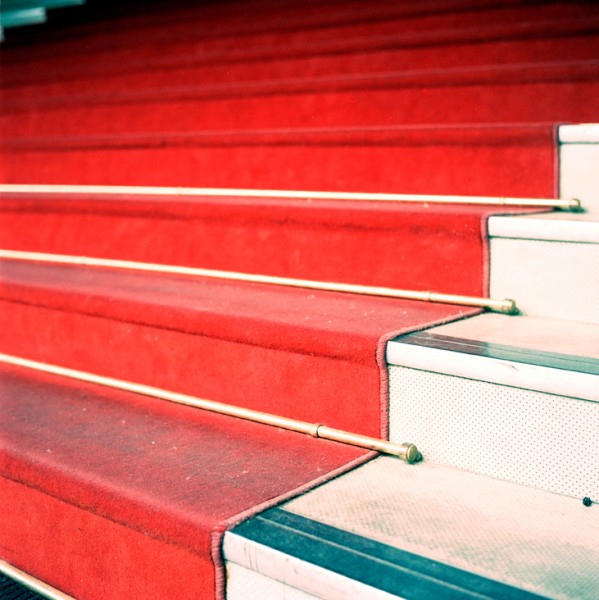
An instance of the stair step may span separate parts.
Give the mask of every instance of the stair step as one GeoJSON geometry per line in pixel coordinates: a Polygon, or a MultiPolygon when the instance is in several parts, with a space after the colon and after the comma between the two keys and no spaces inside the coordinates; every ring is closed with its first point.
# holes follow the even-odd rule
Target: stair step
{"type": "Polygon", "coordinates": [[[559,128],[560,156],[560,198],[575,197],[581,199],[587,211],[589,220],[599,221],[599,174],[596,167],[599,162],[599,124],[566,125],[559,128]]]}
{"type": "Polygon", "coordinates": [[[179,196],[175,194],[149,195],[130,193],[103,193],[99,185],[96,193],[18,193],[2,190],[0,242],[1,248],[196,267],[308,279],[435,291],[467,295],[482,295],[484,288],[484,241],[480,239],[484,220],[495,212],[522,212],[515,208],[504,208],[415,203],[309,199],[290,199],[235,197],[235,190],[228,196],[179,196]]]}
{"type": "Polygon", "coordinates": [[[342,189],[509,196],[553,196],[555,123],[593,120],[597,87],[598,9],[588,3],[434,2],[407,8],[399,4],[333,3],[308,8],[292,3],[284,9],[252,2],[243,5],[255,18],[240,21],[235,13],[187,5],[169,9],[169,18],[154,11],[144,17],[109,9],[107,19],[72,27],[40,54],[19,44],[9,45],[3,63],[3,82],[8,88],[1,118],[4,180],[64,183],[66,172],[70,183],[172,185],[224,187],[342,189]]]}
{"type": "Polygon", "coordinates": [[[491,262],[490,285],[491,294],[506,294],[517,299],[520,310],[526,315],[591,323],[599,323],[599,278],[596,273],[599,262],[599,221],[596,214],[590,213],[580,215],[554,214],[550,216],[538,215],[531,217],[492,217],[489,222],[491,262]]]}
{"type": "MultiPolygon", "coordinates": [[[[433,63],[434,67],[483,61],[501,64],[524,58],[528,64],[545,60],[554,55],[557,61],[586,55],[581,40],[586,39],[588,58],[595,58],[591,50],[596,32],[597,10],[587,5],[563,5],[548,2],[540,19],[537,6],[501,7],[473,7],[469,10],[428,15],[417,14],[407,18],[404,11],[395,6],[376,7],[370,19],[366,21],[368,6],[362,6],[358,14],[346,6],[337,6],[336,22],[314,23],[303,29],[304,11],[278,13],[270,6],[265,12],[277,20],[268,28],[263,20],[256,31],[255,20],[229,29],[221,14],[212,28],[206,26],[206,16],[185,11],[171,11],[169,23],[165,21],[149,36],[147,22],[137,31],[131,27],[106,30],[101,44],[96,46],[93,31],[86,38],[86,45],[79,62],[68,61],[68,46],[74,42],[65,35],[58,44],[46,43],[44,56],[28,57],[30,61],[43,62],[45,68],[56,76],[52,79],[41,73],[32,74],[26,69],[19,70],[8,63],[6,79],[9,85],[25,87],[28,81],[47,81],[50,89],[69,90],[61,85],[105,76],[132,75],[134,87],[150,57],[155,67],[153,78],[173,72],[168,81],[179,80],[179,72],[188,73],[184,83],[193,83],[199,73],[205,74],[210,82],[212,73],[219,73],[221,78],[251,79],[254,73],[265,72],[271,77],[301,75],[306,78],[306,71],[299,68],[311,59],[309,76],[325,74],[327,65],[333,64],[337,73],[340,60],[347,64],[350,73],[356,63],[363,69],[366,54],[371,56],[373,71],[378,70],[379,60],[395,68],[403,55],[405,64],[427,65],[426,58],[436,53],[433,63]],[[201,19],[205,27],[190,39],[188,22],[192,18],[201,19]],[[228,73],[214,66],[227,62],[228,73]],[[439,47],[450,47],[452,51],[439,53],[439,47]],[[156,53],[156,43],[159,38],[161,53],[156,53]],[[113,52],[106,55],[108,45],[113,52]],[[479,52],[472,52],[474,44],[479,52]]],[[[327,7],[320,6],[320,17],[327,7]]]]}
{"type": "Polygon", "coordinates": [[[63,139],[62,135],[4,140],[3,166],[7,183],[37,182],[64,184],[65,172],[69,173],[68,182],[78,184],[233,187],[242,188],[306,189],[379,191],[400,190],[405,193],[418,193],[549,197],[553,195],[554,124],[456,125],[389,126],[386,115],[383,123],[372,127],[353,126],[336,128],[324,127],[306,130],[286,127],[223,131],[199,130],[177,133],[154,131],[113,135],[93,134],[63,139]]]}
{"type": "Polygon", "coordinates": [[[312,92],[326,84],[329,89],[360,89],[369,85],[378,88],[405,88],[444,87],[453,82],[455,86],[488,83],[494,76],[494,83],[554,82],[588,76],[596,65],[596,44],[589,36],[577,36],[573,31],[566,56],[563,48],[556,45],[554,39],[520,40],[508,43],[484,42],[468,42],[457,48],[452,44],[452,51],[440,54],[438,47],[397,48],[390,42],[379,41],[381,48],[372,50],[348,47],[343,73],[339,72],[339,54],[323,55],[311,60],[305,55],[283,57],[280,52],[277,60],[265,62],[256,58],[248,63],[224,54],[221,58],[228,66],[223,73],[221,62],[215,64],[216,56],[203,58],[196,53],[167,55],[155,60],[155,69],[150,73],[142,68],[137,54],[125,65],[116,62],[84,71],[75,65],[60,78],[56,72],[53,79],[46,81],[38,75],[34,80],[13,86],[4,107],[5,112],[78,105],[149,101],[153,98],[169,99],[191,97],[207,99],[211,97],[232,98],[244,94],[256,96],[293,91],[312,92]],[[404,70],[397,70],[397,64],[415,65],[404,70]],[[530,62],[530,52],[535,52],[535,62],[530,62]],[[102,91],[94,95],[91,91],[93,86],[102,91]],[[306,77],[306,68],[309,60],[310,76],[306,77]],[[368,74],[363,73],[368,63],[368,74]]]}
{"type": "MultiPolygon", "coordinates": [[[[279,125],[300,127],[315,101],[305,95],[319,95],[322,109],[310,119],[311,126],[350,126],[347,114],[333,112],[334,103],[348,102],[343,96],[350,92],[355,102],[362,102],[365,91],[374,109],[363,117],[362,126],[373,125],[372,121],[393,102],[399,111],[390,122],[394,124],[448,122],[457,124],[471,121],[471,107],[484,86],[491,96],[475,115],[481,123],[544,121],[556,119],[593,119],[594,113],[583,106],[572,107],[570,93],[563,86],[575,80],[582,101],[592,98],[599,62],[593,57],[498,64],[493,63],[445,65],[441,62],[427,68],[425,64],[399,70],[392,66],[393,60],[415,64],[414,57],[396,51],[397,56],[384,56],[364,74],[364,58],[359,55],[349,62],[349,72],[340,72],[340,59],[307,78],[300,63],[274,73],[260,63],[252,68],[246,67],[242,78],[234,79],[229,71],[224,79],[221,73],[204,76],[203,70],[183,70],[162,83],[144,73],[129,73],[118,78],[100,73],[66,84],[28,86],[12,92],[1,117],[7,134],[24,136],[29,132],[19,121],[25,113],[36,114],[45,109],[44,119],[33,124],[38,135],[50,135],[56,132],[62,118],[64,135],[77,136],[85,127],[97,134],[119,133],[127,123],[127,131],[145,132],[151,129],[171,131],[208,128],[213,131],[239,128],[241,123],[235,109],[249,110],[243,122],[249,130],[279,125]],[[530,105],[543,94],[552,95],[556,102],[533,109],[530,105]],[[428,100],[413,108],[408,105],[413,95],[425,92],[428,100]],[[213,111],[215,99],[228,104],[232,110],[224,113],[213,111]],[[505,100],[514,96],[518,91],[522,101],[517,107],[505,105],[505,100]],[[188,105],[175,122],[168,119],[185,101],[188,105]],[[272,96],[279,96],[282,105],[269,115],[268,106],[272,109],[272,96]],[[154,115],[155,103],[159,103],[166,119],[157,121],[154,115]],[[116,106],[120,114],[111,121],[101,117],[116,106]],[[449,86],[453,96],[443,104],[437,102],[449,86]],[[137,113],[138,119],[131,124],[126,121],[132,113],[137,113]],[[72,113],[72,120],[64,121],[64,113],[72,113]],[[278,117],[282,120],[274,123],[271,117],[278,117]]],[[[480,49],[479,61],[485,58],[484,51],[480,49]]]]}
{"type": "Polygon", "coordinates": [[[287,597],[299,600],[366,597],[375,599],[440,597],[447,598],[517,598],[594,599],[599,582],[597,573],[599,525],[596,510],[577,500],[429,463],[405,466],[381,457],[286,504],[259,515],[225,535],[224,549],[229,579],[228,600],[287,597]]]}
{"type": "Polygon", "coordinates": [[[598,464],[599,444],[596,434],[599,412],[599,326],[521,317],[503,319],[498,315],[482,315],[471,319],[399,338],[389,343],[387,352],[390,382],[390,438],[408,436],[430,461],[451,465],[576,497],[599,498],[598,464]]]}
{"type": "Polygon", "coordinates": [[[381,403],[386,404],[384,341],[401,330],[410,330],[479,312],[465,307],[262,285],[85,268],[5,261],[2,265],[0,348],[5,353],[158,387],[378,437],[381,433],[381,403]]]}
{"type": "Polygon", "coordinates": [[[75,598],[186,598],[209,597],[222,590],[223,575],[220,563],[220,539],[224,530],[256,510],[356,462],[365,453],[355,448],[165,402],[82,383],[73,384],[52,376],[1,366],[0,485],[4,517],[0,522],[3,560],[75,598]]]}

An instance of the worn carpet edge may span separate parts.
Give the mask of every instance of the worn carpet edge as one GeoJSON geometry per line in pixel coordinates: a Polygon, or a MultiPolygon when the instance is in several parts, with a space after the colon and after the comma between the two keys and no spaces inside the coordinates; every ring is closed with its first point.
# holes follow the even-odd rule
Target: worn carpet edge
{"type": "Polygon", "coordinates": [[[222,548],[223,537],[225,532],[270,508],[277,506],[302,494],[312,490],[370,461],[379,455],[375,452],[367,452],[366,454],[318,478],[300,486],[268,501],[264,502],[225,520],[221,525],[213,530],[211,537],[211,554],[215,569],[215,600],[226,600],[226,570],[222,548]]]}

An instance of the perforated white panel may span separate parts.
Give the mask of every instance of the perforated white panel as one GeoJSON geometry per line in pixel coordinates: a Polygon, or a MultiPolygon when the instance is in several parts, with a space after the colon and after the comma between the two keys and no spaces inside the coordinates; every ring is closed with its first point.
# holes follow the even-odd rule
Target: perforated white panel
{"type": "Polygon", "coordinates": [[[492,238],[491,243],[491,296],[502,298],[506,297],[515,299],[519,308],[524,314],[568,320],[595,323],[599,322],[599,244],[537,241],[516,239],[492,238]]]}
{"type": "Polygon", "coordinates": [[[393,442],[414,442],[429,461],[456,466],[465,469],[567,495],[599,499],[599,403],[575,399],[402,367],[390,366],[390,437],[393,442]]]}
{"type": "Polygon", "coordinates": [[[314,600],[316,597],[286,585],[259,573],[233,563],[227,563],[226,569],[227,573],[227,579],[226,596],[227,600],[314,600]]]}

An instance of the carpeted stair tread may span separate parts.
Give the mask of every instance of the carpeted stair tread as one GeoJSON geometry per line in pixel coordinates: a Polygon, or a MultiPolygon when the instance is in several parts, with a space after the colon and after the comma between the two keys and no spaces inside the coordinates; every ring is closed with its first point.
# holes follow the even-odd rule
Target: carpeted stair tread
{"type": "Polygon", "coordinates": [[[276,337],[285,338],[276,343],[294,351],[350,358],[359,352],[361,342],[370,343],[392,327],[403,328],[414,318],[441,318],[445,314],[459,314],[472,310],[463,307],[378,297],[200,278],[190,278],[112,270],[7,261],[2,263],[2,297],[10,301],[111,318],[194,334],[230,339],[242,342],[268,345],[276,337]],[[352,341],[341,344],[344,337],[352,341]],[[292,339],[288,333],[297,330],[292,339]]]}
{"type": "Polygon", "coordinates": [[[156,5],[146,15],[108,5],[106,18],[68,27],[45,51],[32,54],[46,39],[32,35],[30,43],[4,44],[3,83],[7,86],[1,118],[3,181],[59,183],[84,183],[387,191],[422,193],[554,196],[555,123],[593,121],[597,92],[597,8],[589,3],[465,2],[368,5],[361,1],[350,4],[331,2],[305,7],[294,2],[284,7],[247,1],[241,12],[198,5],[178,5],[161,15],[156,5]]]}
{"type": "Polygon", "coordinates": [[[77,184],[234,187],[243,188],[354,190],[377,192],[400,190],[405,193],[417,193],[549,197],[554,195],[554,128],[553,124],[501,126],[433,127],[388,129],[386,124],[368,127],[323,128],[307,131],[285,128],[226,132],[196,131],[174,135],[168,132],[148,132],[105,137],[89,135],[63,139],[61,134],[39,138],[3,139],[3,181],[9,183],[28,182],[58,184],[65,183],[65,172],[69,173],[68,182],[77,184]]]}
{"type": "Polygon", "coordinates": [[[373,436],[381,433],[381,402],[385,403],[384,342],[397,333],[410,331],[478,312],[464,307],[252,284],[153,275],[119,271],[4,261],[2,267],[1,346],[4,352],[60,365],[188,393],[341,428],[352,428],[373,436]]]}
{"type": "MultiPolygon", "coordinates": [[[[0,230],[1,248],[188,266],[310,279],[476,295],[483,294],[485,254],[483,239],[487,216],[498,213],[498,207],[412,203],[300,200],[235,197],[232,189],[231,195],[223,197],[162,195],[2,193],[0,200],[3,226],[0,230]]],[[[502,208],[501,213],[520,212],[516,209],[502,208]]]]}
{"type": "MultiPolygon", "coordinates": [[[[590,5],[549,3],[543,9],[541,20],[537,6],[504,7],[482,6],[478,3],[469,10],[447,11],[426,15],[426,9],[409,16],[402,5],[382,7],[357,6],[357,11],[348,6],[341,12],[337,6],[320,5],[314,22],[306,23],[310,15],[309,8],[277,14],[268,6],[261,19],[238,21],[223,19],[223,15],[205,15],[205,10],[180,10],[153,24],[146,19],[136,24],[121,17],[122,27],[127,26],[128,35],[123,37],[121,28],[105,28],[102,37],[98,39],[93,27],[89,30],[84,52],[94,58],[92,64],[111,71],[122,71],[134,65],[141,69],[140,49],[149,52],[153,50],[148,39],[148,30],[152,30],[154,42],[160,40],[163,53],[161,61],[166,68],[174,55],[178,63],[205,64],[224,59],[248,62],[253,59],[304,58],[314,55],[322,56],[341,53],[345,46],[352,51],[372,52],[382,48],[416,48],[433,43],[437,46],[500,41],[505,44],[513,40],[523,40],[529,44],[539,39],[593,31],[592,18],[597,14],[590,5]],[[190,39],[187,24],[190,19],[202,19],[204,24],[212,22],[212,26],[203,28],[190,39]],[[106,60],[105,50],[109,39],[115,61],[106,60]],[[340,32],[338,36],[331,36],[331,26],[340,32]]],[[[78,65],[65,64],[64,58],[72,41],[63,37],[60,41],[48,45],[46,60],[58,77],[67,77],[78,65]]],[[[28,72],[16,71],[7,81],[27,80],[28,72]]]]}
{"type": "Polygon", "coordinates": [[[596,97],[599,60],[585,60],[532,65],[525,63],[519,67],[460,68],[432,71],[391,71],[351,78],[341,75],[312,79],[288,78],[280,82],[250,82],[237,86],[230,84],[151,87],[130,91],[95,93],[93,80],[87,93],[24,103],[24,110],[4,110],[1,124],[6,149],[42,145],[49,137],[62,134],[64,138],[56,141],[56,148],[79,147],[82,143],[80,138],[89,136],[88,148],[103,141],[132,140],[143,141],[144,136],[160,134],[166,138],[179,132],[201,143],[200,132],[223,137],[226,132],[230,137],[229,145],[243,135],[255,145],[260,141],[259,132],[284,130],[306,137],[314,130],[365,128],[418,125],[431,127],[449,124],[456,126],[469,123],[498,124],[593,120],[592,99],[596,97]],[[473,110],[483,93],[488,95],[485,103],[473,110]],[[420,94],[426,96],[426,102],[415,103],[414,98],[420,94]],[[571,103],[574,97],[580,98],[581,106],[571,103]],[[541,103],[548,96],[552,96],[553,103],[541,103]],[[355,111],[363,116],[357,121],[355,111]]]}
{"type": "Polygon", "coordinates": [[[360,457],[364,452],[357,449],[169,403],[79,383],[72,384],[21,369],[2,367],[0,397],[3,418],[0,422],[0,467],[6,502],[1,526],[5,560],[66,592],[82,598],[123,597],[124,586],[134,586],[137,598],[147,594],[158,598],[171,585],[162,581],[176,564],[178,553],[183,552],[198,571],[188,573],[189,580],[181,584],[185,598],[213,594],[214,580],[211,554],[225,528],[236,521],[236,516],[297,489],[360,457]],[[95,540],[94,524],[109,521],[139,534],[136,544],[156,544],[163,549],[161,570],[153,573],[140,561],[142,554],[118,526],[110,553],[100,553],[104,540],[95,540]],[[83,520],[40,522],[44,504],[54,504],[58,499],[63,516],[76,508],[86,514],[83,520]],[[122,568],[115,564],[124,554],[130,553],[127,569],[138,574],[125,583],[113,575],[122,568]],[[35,532],[36,543],[25,542],[27,533],[16,527],[24,509],[35,532]],[[10,505],[14,490],[23,485],[30,490],[28,506],[10,505]],[[76,557],[78,577],[70,581],[63,566],[76,557]],[[56,548],[57,541],[68,545],[56,548]]]}

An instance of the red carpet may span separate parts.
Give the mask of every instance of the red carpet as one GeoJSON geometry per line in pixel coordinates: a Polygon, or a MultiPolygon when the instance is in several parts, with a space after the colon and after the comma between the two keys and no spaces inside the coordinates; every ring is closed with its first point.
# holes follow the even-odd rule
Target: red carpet
{"type": "MultiPolygon", "coordinates": [[[[3,351],[73,368],[162,387],[375,436],[386,434],[386,399],[384,339],[474,312],[462,307],[259,285],[104,270],[5,262],[0,296],[4,306],[0,344],[3,351]]],[[[382,203],[286,201],[264,199],[84,196],[3,195],[0,247],[16,249],[186,265],[247,272],[473,295],[486,294],[486,218],[492,212],[489,208],[382,203]]]]}
{"type": "Polygon", "coordinates": [[[276,200],[258,198],[94,195],[28,194],[12,195],[4,192],[0,199],[0,208],[3,226],[0,230],[0,247],[4,248],[171,264],[300,278],[478,295],[486,293],[486,260],[483,242],[486,218],[498,209],[467,206],[379,202],[276,200]]]}
{"type": "Polygon", "coordinates": [[[225,529],[237,522],[248,509],[257,510],[340,468],[345,468],[365,452],[338,444],[166,403],[77,383],[73,385],[4,366],[1,370],[0,407],[0,492],[3,514],[0,524],[2,558],[33,573],[42,580],[75,597],[100,599],[147,598],[212,598],[216,587],[222,594],[223,574],[219,542],[225,529]]]}
{"type": "MultiPolygon", "coordinates": [[[[0,136],[0,181],[7,183],[70,183],[373,191],[504,196],[555,196],[556,123],[594,121],[599,82],[597,7],[588,2],[522,2],[518,0],[435,0],[418,3],[313,1],[218,3],[140,1],[93,1],[54,16],[46,26],[8,31],[2,49],[0,136]]],[[[223,594],[222,533],[239,519],[364,459],[363,451],[165,403],[3,368],[0,393],[1,557],[77,598],[212,598],[223,594]]],[[[0,264],[0,351],[377,436],[387,434],[387,387],[384,348],[389,337],[476,312],[459,307],[235,283],[6,261],[0,264]]],[[[451,206],[198,198],[1,196],[0,247],[474,295],[487,293],[486,209],[451,206]]]]}
{"type": "MultiPolygon", "coordinates": [[[[183,597],[188,592],[211,598],[215,582],[221,593],[220,533],[242,513],[254,511],[365,455],[359,451],[153,401],[35,377],[32,383],[7,372],[2,392],[7,431],[1,434],[3,489],[12,516],[0,532],[12,560],[57,587],[81,597],[183,597]],[[33,549],[23,542],[26,531],[37,537],[33,549]],[[64,552],[50,552],[54,541],[64,552]],[[86,559],[76,558],[83,547],[86,559]]],[[[7,353],[177,391],[374,436],[387,435],[386,340],[396,335],[477,312],[463,307],[155,274],[3,261],[0,291],[0,351],[7,353]]],[[[172,263],[313,278],[481,294],[486,287],[486,219],[492,210],[472,207],[197,198],[2,196],[1,247],[172,263]]]]}
{"type": "Polygon", "coordinates": [[[329,2],[314,4],[246,1],[239,10],[211,3],[181,2],[168,8],[168,19],[160,2],[105,2],[79,10],[80,22],[63,24],[56,14],[56,26],[34,31],[9,32],[3,47],[3,109],[0,115],[2,182],[121,184],[384,191],[475,195],[554,196],[555,123],[594,121],[599,84],[599,13],[593,2],[545,2],[450,0],[405,3],[329,2]]]}
{"type": "MultiPolygon", "coordinates": [[[[60,588],[81,597],[184,597],[187,592],[209,598],[222,568],[217,549],[220,532],[241,513],[255,510],[364,455],[359,451],[140,398],[98,391],[78,384],[67,390],[47,378],[34,378],[33,385],[6,372],[2,392],[6,431],[1,434],[3,490],[11,516],[0,531],[11,561],[60,588]],[[35,535],[36,544],[24,544],[25,535],[35,535]],[[186,487],[191,472],[195,486],[186,487]],[[55,542],[64,552],[51,551],[55,542]]],[[[462,307],[199,279],[5,261],[1,266],[0,349],[5,352],[377,436],[386,434],[387,398],[384,346],[389,336],[476,312],[462,307]]],[[[113,199],[32,200],[2,197],[8,227],[3,227],[3,244],[24,249],[82,253],[171,262],[171,246],[189,265],[208,259],[201,254],[207,237],[221,248],[209,266],[228,267],[320,277],[330,272],[316,259],[326,253],[338,278],[378,283],[419,281],[424,287],[449,283],[473,293],[484,288],[485,243],[481,233],[488,211],[474,208],[341,204],[282,203],[226,201],[150,202],[146,199],[118,203],[113,199]],[[460,266],[467,259],[479,268],[452,268],[443,256],[446,251],[460,266]],[[262,237],[267,258],[241,249],[259,246],[262,237]],[[382,247],[376,243],[377,234],[386,238],[382,247]],[[390,247],[396,261],[386,260],[390,247]]]]}
{"type": "Polygon", "coordinates": [[[141,274],[15,263],[2,263],[0,326],[0,348],[3,352],[200,396],[375,436],[386,433],[386,388],[380,374],[385,374],[383,337],[476,312],[463,307],[248,284],[155,276],[141,274]]]}

